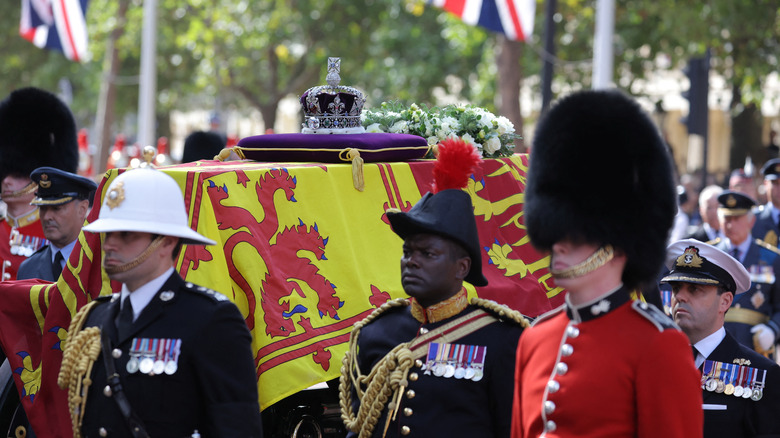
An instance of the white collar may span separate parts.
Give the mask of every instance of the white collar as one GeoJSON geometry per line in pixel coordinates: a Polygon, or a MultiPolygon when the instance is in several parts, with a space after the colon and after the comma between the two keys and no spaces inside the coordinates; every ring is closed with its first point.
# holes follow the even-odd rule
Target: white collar
{"type": "Polygon", "coordinates": [[[174,271],[174,267],[171,267],[163,273],[163,274],[143,285],[131,293],[125,284],[122,284],[121,297],[121,303],[123,303],[125,297],[129,295],[133,307],[134,315],[133,321],[135,321],[143,310],[149,303],[174,271]]]}
{"type": "Polygon", "coordinates": [[[699,341],[694,346],[699,352],[696,362],[697,367],[701,365],[703,362],[725,338],[726,334],[725,328],[722,325],[718,330],[699,341]]]}

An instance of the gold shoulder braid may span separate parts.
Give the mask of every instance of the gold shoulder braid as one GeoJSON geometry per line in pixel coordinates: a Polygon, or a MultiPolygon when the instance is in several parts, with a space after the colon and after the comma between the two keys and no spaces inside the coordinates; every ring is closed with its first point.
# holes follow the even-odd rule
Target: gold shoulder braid
{"type": "Polygon", "coordinates": [[[470,304],[489,310],[496,314],[501,319],[509,319],[521,325],[521,327],[526,328],[530,326],[530,322],[528,318],[521,313],[506,306],[499,304],[494,301],[475,297],[471,299],[470,304]]]}
{"type": "MultiPolygon", "coordinates": [[[[351,333],[347,352],[342,362],[340,382],[340,403],[342,418],[347,429],[358,434],[359,438],[370,437],[381,415],[391,396],[393,396],[393,406],[399,402],[403,387],[407,386],[407,375],[413,364],[412,354],[409,348],[409,343],[399,344],[378,362],[367,376],[361,375],[357,362],[357,340],[361,328],[374,320],[382,314],[392,308],[409,306],[409,302],[405,299],[394,299],[384,304],[362,321],[356,324],[351,333]],[[351,390],[354,387],[361,402],[357,415],[352,410],[351,390]],[[367,390],[363,391],[361,385],[365,385],[367,390]]],[[[393,415],[388,413],[385,429],[385,434],[393,415]]]]}
{"type": "Polygon", "coordinates": [[[68,405],[71,416],[74,438],[81,438],[80,430],[86,403],[87,394],[92,382],[90,378],[93,365],[100,353],[101,348],[100,337],[100,329],[96,327],[90,327],[82,330],[82,326],[86,321],[88,314],[98,302],[92,301],[79,310],[71,321],[68,332],[68,337],[63,344],[63,358],[57,382],[59,387],[63,389],[68,388],[68,405]]]}

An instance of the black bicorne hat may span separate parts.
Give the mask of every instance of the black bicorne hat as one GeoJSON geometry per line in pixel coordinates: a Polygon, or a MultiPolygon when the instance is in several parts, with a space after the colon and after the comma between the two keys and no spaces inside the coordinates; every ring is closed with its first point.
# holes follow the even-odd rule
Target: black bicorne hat
{"type": "Polygon", "coordinates": [[[480,251],[480,244],[470,196],[466,192],[456,189],[447,189],[434,194],[428,192],[407,213],[401,212],[388,211],[387,216],[394,232],[403,239],[415,234],[432,234],[442,236],[459,244],[466,250],[471,259],[471,268],[464,280],[475,286],[485,286],[489,283],[482,273],[482,257],[480,251]]]}
{"type": "Polygon", "coordinates": [[[677,211],[675,189],[669,152],[656,127],[644,111],[635,101],[618,90],[578,92],[562,99],[541,119],[537,128],[531,153],[525,197],[524,214],[527,231],[533,245],[542,250],[550,250],[553,244],[567,238],[599,245],[609,244],[628,255],[622,281],[629,289],[656,280],[664,261],[667,237],[677,211]]]}
{"type": "Polygon", "coordinates": [[[78,153],[77,132],[74,118],[68,107],[55,95],[45,90],[30,87],[15,90],[0,103],[0,180],[11,174],[27,176],[38,167],[49,166],[73,173],[77,171],[79,157],[78,153]]]}

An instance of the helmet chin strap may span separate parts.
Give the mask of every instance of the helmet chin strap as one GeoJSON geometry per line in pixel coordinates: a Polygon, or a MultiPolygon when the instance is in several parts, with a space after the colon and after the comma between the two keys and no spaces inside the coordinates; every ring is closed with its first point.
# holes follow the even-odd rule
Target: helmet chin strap
{"type": "Polygon", "coordinates": [[[103,266],[107,274],[115,274],[129,271],[142,263],[161,245],[165,236],[159,235],[152,241],[150,243],[146,249],[133,260],[125,264],[113,267],[103,266]]]}
{"type": "Polygon", "coordinates": [[[3,194],[2,197],[4,199],[12,199],[21,197],[33,193],[37,189],[38,185],[34,182],[31,181],[28,185],[21,189],[14,192],[3,194]]]}
{"type": "Polygon", "coordinates": [[[610,245],[606,245],[601,247],[585,260],[577,265],[571,266],[561,270],[550,269],[550,271],[554,277],[564,279],[580,277],[596,270],[612,260],[614,256],[614,248],[610,245]]]}

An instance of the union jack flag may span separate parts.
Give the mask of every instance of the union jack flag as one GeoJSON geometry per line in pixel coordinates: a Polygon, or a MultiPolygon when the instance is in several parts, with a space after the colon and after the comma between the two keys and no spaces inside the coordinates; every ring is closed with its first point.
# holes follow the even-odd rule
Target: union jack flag
{"type": "Polygon", "coordinates": [[[533,31],[535,8],[536,0],[428,0],[431,4],[454,14],[467,24],[480,26],[495,32],[503,33],[510,40],[526,41],[533,31]]]}
{"type": "Polygon", "coordinates": [[[88,0],[22,0],[22,11],[20,23],[20,35],[40,48],[46,48],[61,51],[68,59],[80,62],[86,58],[87,50],[87,32],[85,16],[88,0]]]}

